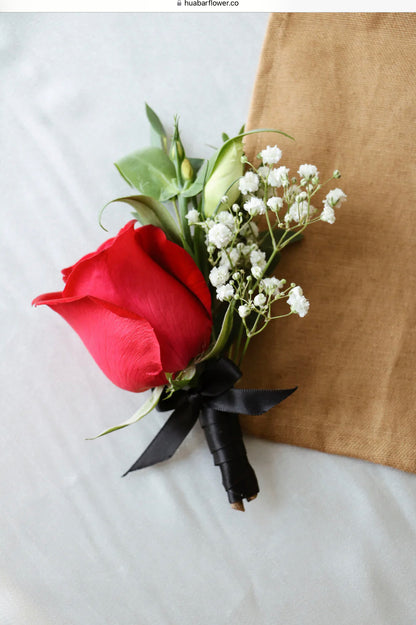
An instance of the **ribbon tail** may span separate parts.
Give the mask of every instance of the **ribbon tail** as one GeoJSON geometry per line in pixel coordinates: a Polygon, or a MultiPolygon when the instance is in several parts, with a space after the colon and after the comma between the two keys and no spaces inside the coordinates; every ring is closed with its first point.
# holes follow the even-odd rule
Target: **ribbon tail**
{"type": "Polygon", "coordinates": [[[188,403],[179,407],[175,410],[155,437],[135,463],[123,474],[123,477],[133,471],[148,467],[171,458],[189,433],[196,422],[198,417],[199,407],[192,402],[188,403]]]}
{"type": "Polygon", "coordinates": [[[284,400],[294,392],[298,388],[295,387],[290,389],[270,390],[242,389],[236,389],[232,388],[221,395],[211,399],[207,402],[210,407],[223,412],[229,412],[250,415],[260,415],[267,411],[284,400]]]}

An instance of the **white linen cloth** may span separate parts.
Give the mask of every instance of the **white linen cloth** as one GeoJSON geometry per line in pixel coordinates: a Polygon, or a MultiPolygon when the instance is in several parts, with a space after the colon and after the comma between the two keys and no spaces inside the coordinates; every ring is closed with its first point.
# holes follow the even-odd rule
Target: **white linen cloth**
{"type": "Polygon", "coordinates": [[[261,493],[243,515],[230,509],[200,429],[196,426],[172,460],[119,479],[163,424],[167,414],[153,413],[134,426],[92,442],[83,439],[128,418],[146,398],[115,388],[102,374],[74,332],[60,317],[47,308],[31,309],[31,300],[40,293],[62,289],[60,271],[118,231],[130,214],[126,207],[114,204],[103,217],[110,234],[98,228],[97,213],[106,202],[129,191],[112,164],[114,160],[148,144],[148,126],[143,107],[146,100],[169,128],[174,113],[179,113],[183,139],[192,157],[212,154],[207,144],[219,145],[221,131],[236,133],[245,120],[268,14],[15,14],[0,14],[1,138],[1,352],[0,625],[374,625],[414,625],[416,617],[416,476],[366,462],[247,438],[246,446],[260,483],[261,493]]]}

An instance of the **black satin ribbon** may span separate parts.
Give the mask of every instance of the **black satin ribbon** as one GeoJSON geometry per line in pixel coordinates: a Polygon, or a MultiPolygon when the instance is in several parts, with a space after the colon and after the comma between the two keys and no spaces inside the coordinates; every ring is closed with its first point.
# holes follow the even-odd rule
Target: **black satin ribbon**
{"type": "Polygon", "coordinates": [[[210,360],[202,364],[203,369],[197,387],[175,392],[171,397],[162,396],[157,407],[161,411],[174,411],[156,436],[136,462],[132,465],[124,475],[169,459],[173,455],[199,418],[216,465],[220,466],[224,485],[231,503],[257,495],[258,486],[253,469],[248,463],[237,414],[258,415],[262,414],[285,399],[298,388],[275,390],[239,389],[232,388],[242,375],[235,363],[225,357],[217,360],[210,360]]]}

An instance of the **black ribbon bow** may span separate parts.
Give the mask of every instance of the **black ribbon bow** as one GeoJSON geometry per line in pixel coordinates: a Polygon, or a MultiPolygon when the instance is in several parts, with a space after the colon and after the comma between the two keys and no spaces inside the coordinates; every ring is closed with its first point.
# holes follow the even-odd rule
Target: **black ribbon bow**
{"type": "Polygon", "coordinates": [[[124,475],[169,459],[173,455],[199,418],[215,463],[220,467],[223,484],[231,504],[241,503],[243,498],[252,499],[260,492],[254,471],[248,461],[237,414],[260,415],[282,401],[295,391],[297,387],[290,389],[276,390],[237,389],[233,388],[242,375],[235,363],[225,357],[217,360],[213,359],[200,364],[201,372],[196,387],[177,391],[168,398],[163,393],[157,407],[161,411],[174,411],[159,432],[143,453],[124,475]]]}

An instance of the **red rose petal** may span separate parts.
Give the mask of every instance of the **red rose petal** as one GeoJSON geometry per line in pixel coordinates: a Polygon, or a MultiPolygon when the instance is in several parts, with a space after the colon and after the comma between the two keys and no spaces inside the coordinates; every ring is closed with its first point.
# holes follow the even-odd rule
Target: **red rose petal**
{"type": "Polygon", "coordinates": [[[209,289],[201,272],[192,258],[185,250],[174,243],[168,240],[162,230],[153,226],[149,226],[135,230],[136,239],[149,256],[159,265],[165,269],[170,275],[174,276],[185,286],[190,290],[203,305],[211,317],[211,297],[209,289]]]}
{"type": "Polygon", "coordinates": [[[211,315],[207,307],[209,292],[202,275],[193,260],[181,247],[168,241],[161,230],[153,226],[146,226],[135,231],[133,220],[106,246],[92,255],[85,257],[74,266],[68,278],[63,294],[64,298],[79,297],[88,295],[113,304],[131,312],[147,320],[155,332],[160,346],[161,358],[164,371],[175,372],[185,368],[193,357],[199,354],[208,346],[212,325],[211,315]],[[202,302],[195,291],[202,294],[202,302]],[[176,276],[175,270],[181,275],[180,279],[176,276]]]}
{"type": "Polygon", "coordinates": [[[34,299],[34,305],[46,304],[64,318],[78,334],[102,371],[116,385],[126,390],[138,392],[167,383],[162,369],[159,345],[154,330],[146,320],[124,310],[93,297],[71,298],[62,298],[60,293],[50,293],[34,299]]]}

